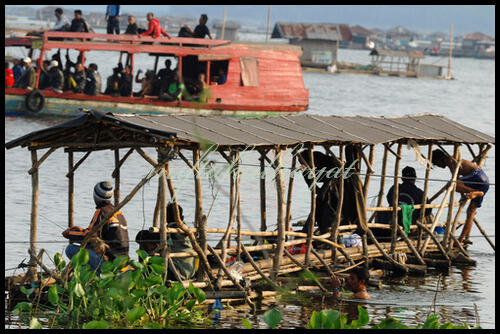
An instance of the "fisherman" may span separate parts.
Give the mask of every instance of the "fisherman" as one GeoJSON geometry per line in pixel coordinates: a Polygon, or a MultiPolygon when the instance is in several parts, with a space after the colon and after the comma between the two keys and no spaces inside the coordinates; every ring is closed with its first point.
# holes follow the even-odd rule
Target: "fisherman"
{"type": "MultiPolygon", "coordinates": [[[[354,293],[352,298],[363,299],[369,299],[371,298],[367,291],[366,287],[367,287],[370,275],[368,270],[365,268],[356,267],[350,271],[350,274],[346,282],[349,289],[354,293]]],[[[341,282],[337,276],[334,273],[331,277],[331,283],[333,291],[335,297],[339,297],[340,295],[341,282]]]]}
{"type": "Polygon", "coordinates": [[[34,68],[31,63],[31,58],[27,57],[26,56],[23,60],[24,67],[25,69],[21,77],[15,82],[14,87],[17,88],[33,90],[35,88],[37,77],[37,75],[34,68]]]}
{"type": "Polygon", "coordinates": [[[120,12],[120,5],[107,5],[105,19],[107,22],[107,34],[120,34],[119,22],[120,12]]]}
{"type": "MultiPolygon", "coordinates": [[[[407,165],[402,171],[402,182],[399,186],[399,197],[398,202],[399,204],[414,205],[422,204],[423,191],[415,185],[416,179],[416,173],[415,169],[407,165]]],[[[393,185],[389,190],[386,197],[389,204],[391,207],[393,205],[394,189],[393,185]]],[[[412,215],[413,219],[411,220],[415,221],[420,218],[421,209],[415,209],[412,215]]],[[[425,216],[429,216],[432,212],[432,208],[427,208],[425,212],[425,216]]],[[[398,217],[398,222],[402,222],[402,217],[398,217]]],[[[388,213],[392,216],[392,212],[388,213]]],[[[426,198],[426,204],[428,201],[426,198]]]]}
{"type": "MultiPolygon", "coordinates": [[[[105,261],[111,261],[120,256],[128,256],[129,247],[127,223],[121,211],[117,211],[103,226],[94,236],[86,247],[89,254],[89,266],[99,274],[101,264],[105,261]]],[[[82,243],[88,233],[100,225],[104,218],[115,209],[111,202],[113,195],[113,184],[107,180],[96,184],[93,191],[93,196],[96,206],[96,210],[88,228],[84,229],[78,226],[71,226],[62,233],[63,237],[70,240],[70,244],[66,248],[65,253],[70,259],[79,251],[80,247],[76,245],[72,244],[72,242],[82,243]]]]}
{"type": "Polygon", "coordinates": [[[70,27],[70,24],[67,18],[63,14],[63,9],[61,8],[56,8],[54,13],[56,17],[56,21],[53,26],[51,30],[54,31],[69,31],[70,27]]]}
{"type": "MultiPolygon", "coordinates": [[[[481,168],[476,163],[462,159],[458,174],[463,176],[458,178],[456,185],[456,191],[464,195],[466,199],[470,199],[471,202],[467,210],[467,214],[466,221],[461,234],[458,239],[459,242],[465,245],[473,243],[469,240],[469,236],[477,209],[480,208],[484,197],[489,188],[489,178],[481,168]]],[[[441,168],[449,167],[452,174],[458,162],[452,157],[445,152],[439,149],[437,149],[432,152],[432,163],[441,168]]]]}
{"type": "Polygon", "coordinates": [[[142,33],[140,36],[153,36],[151,37],[156,38],[160,37],[160,34],[169,38],[171,38],[171,37],[168,33],[163,30],[158,19],[154,18],[153,13],[149,12],[148,14],[147,12],[147,19],[149,23],[148,30],[142,33]]]}
{"type": "MultiPolygon", "coordinates": [[[[197,269],[199,261],[197,257],[183,257],[181,258],[173,258],[172,260],[176,270],[182,280],[192,279],[197,269]]],[[[136,237],[136,242],[140,244],[140,249],[145,250],[149,256],[155,256],[154,250],[160,245],[160,234],[157,232],[150,232],[147,230],[141,230],[136,237]]],[[[193,248],[188,236],[184,233],[169,233],[167,241],[172,253],[187,252],[192,252],[193,248]]],[[[167,226],[170,228],[177,228],[176,219],[174,215],[174,204],[170,202],[167,206],[167,226]]],[[[167,279],[172,280],[177,280],[173,271],[171,271],[169,265],[169,270],[167,275],[167,279]]],[[[178,205],[180,220],[184,221],[183,211],[182,207],[178,205]]]]}
{"type": "Polygon", "coordinates": [[[204,39],[207,34],[210,39],[213,39],[210,33],[209,29],[206,25],[206,24],[208,20],[208,16],[206,14],[202,14],[199,20],[199,24],[195,27],[194,32],[188,25],[184,25],[180,30],[178,34],[179,37],[185,37],[200,38],[204,39]]]}

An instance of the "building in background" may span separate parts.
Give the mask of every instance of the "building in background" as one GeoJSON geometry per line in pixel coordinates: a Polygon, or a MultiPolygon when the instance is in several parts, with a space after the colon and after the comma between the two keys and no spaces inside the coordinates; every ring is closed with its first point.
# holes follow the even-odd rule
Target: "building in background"
{"type": "Polygon", "coordinates": [[[346,46],[352,41],[352,36],[349,26],[344,24],[308,23],[289,23],[277,22],[274,27],[271,38],[281,38],[288,39],[290,44],[298,45],[302,48],[303,52],[301,59],[301,64],[305,67],[334,68],[337,62],[338,48],[345,44],[346,46]]]}
{"type": "Polygon", "coordinates": [[[218,22],[213,24],[213,27],[216,33],[215,36],[216,39],[232,40],[237,40],[238,31],[240,30],[241,26],[240,24],[233,22],[229,21],[225,23],[224,32],[224,36],[222,39],[222,26],[223,26],[222,22],[218,22]]]}

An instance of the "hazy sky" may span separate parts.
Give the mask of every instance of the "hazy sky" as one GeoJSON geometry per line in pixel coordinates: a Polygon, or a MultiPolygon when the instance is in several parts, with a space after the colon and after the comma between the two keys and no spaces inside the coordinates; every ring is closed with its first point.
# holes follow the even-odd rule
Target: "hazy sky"
{"type": "MultiPolygon", "coordinates": [[[[358,24],[368,28],[377,28],[388,29],[401,25],[408,29],[423,32],[437,31],[448,32],[450,23],[453,23],[454,34],[463,34],[478,31],[485,33],[491,36],[495,36],[495,6],[489,5],[336,5],[273,5],[271,9],[271,23],[273,24],[278,21],[289,22],[312,22],[358,24]]],[[[153,6],[135,5],[122,5],[122,12],[144,13],[151,11],[158,15],[188,16],[196,17],[202,13],[208,14],[209,18],[217,18],[222,19],[224,8],[227,8],[227,18],[234,21],[245,20],[266,25],[268,5],[238,5],[234,6],[212,5],[157,5],[153,6]]],[[[105,5],[75,5],[67,4],[62,6],[69,8],[77,7],[85,11],[105,11],[105,5]]],[[[44,7],[50,5],[29,5],[33,7],[44,7]]]]}

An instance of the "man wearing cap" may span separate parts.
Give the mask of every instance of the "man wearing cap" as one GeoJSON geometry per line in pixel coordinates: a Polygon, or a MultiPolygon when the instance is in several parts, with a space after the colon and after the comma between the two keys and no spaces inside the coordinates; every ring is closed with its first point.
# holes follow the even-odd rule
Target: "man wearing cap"
{"type": "Polygon", "coordinates": [[[48,84],[47,88],[53,90],[57,93],[61,93],[63,92],[64,80],[64,75],[62,71],[60,70],[58,66],[59,64],[57,60],[52,60],[50,63],[47,74],[48,76],[48,84]]]}
{"type": "Polygon", "coordinates": [[[31,63],[31,58],[27,57],[23,58],[23,62],[25,70],[22,75],[19,79],[14,85],[15,88],[27,89],[32,90],[35,88],[37,75],[35,70],[31,63]]]}
{"type": "MultiPolygon", "coordinates": [[[[89,265],[100,274],[100,267],[107,257],[110,262],[117,257],[123,255],[128,256],[129,244],[127,225],[125,218],[121,212],[117,211],[103,226],[96,235],[105,242],[108,246],[104,254],[98,254],[88,246],[87,247],[89,254],[89,265]]],[[[113,211],[114,207],[111,203],[113,196],[113,187],[111,182],[107,181],[103,181],[96,184],[94,188],[93,195],[96,206],[96,210],[88,228],[84,229],[78,226],[69,227],[61,234],[72,242],[83,242],[87,234],[99,225],[105,217],[113,211]]],[[[66,248],[66,254],[70,259],[78,252],[80,247],[70,243],[66,248]]]]}

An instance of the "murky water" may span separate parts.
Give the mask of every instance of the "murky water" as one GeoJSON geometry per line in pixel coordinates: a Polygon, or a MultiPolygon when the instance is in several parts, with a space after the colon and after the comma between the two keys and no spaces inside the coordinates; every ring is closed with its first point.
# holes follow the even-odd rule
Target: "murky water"
{"type": "MultiPolygon", "coordinates": [[[[359,115],[390,116],[427,113],[436,113],[488,134],[494,136],[495,62],[491,60],[453,59],[453,81],[377,77],[365,75],[304,73],[304,81],[310,92],[310,106],[307,113],[327,115],[359,115]]],[[[472,257],[478,261],[477,267],[468,268],[454,268],[440,281],[435,310],[444,318],[457,323],[464,321],[473,324],[477,321],[473,304],[476,304],[481,325],[485,328],[495,328],[495,254],[474,226],[471,233],[474,244],[469,248],[472,257]]],[[[26,149],[17,148],[5,151],[5,268],[13,268],[27,257],[31,198],[31,181],[27,171],[31,168],[30,155],[26,149]]],[[[51,254],[63,251],[67,241],[60,235],[67,222],[67,156],[62,150],[57,150],[41,165],[39,189],[38,248],[44,248],[51,254]]],[[[421,323],[432,308],[439,273],[432,273],[424,278],[404,278],[397,280],[385,280],[381,290],[369,289],[372,299],[364,305],[369,312],[371,321],[379,321],[389,315],[399,318],[409,325],[421,323]]],[[[113,152],[93,152],[75,173],[75,224],[87,227],[93,212],[92,188],[96,182],[109,179],[115,165],[113,152]]],[[[263,305],[263,311],[275,306],[283,312],[282,328],[305,327],[312,311],[332,307],[354,315],[357,303],[341,302],[312,296],[312,305],[299,305],[278,302],[274,305],[263,305]]],[[[156,196],[157,182],[155,178],[122,210],[129,223],[129,238],[134,239],[138,231],[151,225],[156,196]]],[[[259,204],[258,167],[244,166],[242,178],[242,207],[244,228],[258,230],[260,225],[259,204]]],[[[223,227],[227,224],[229,176],[222,172],[216,183],[222,188],[211,188],[205,175],[203,180],[205,213],[213,202],[213,208],[208,219],[208,227],[223,227]]],[[[187,223],[194,219],[194,187],[192,174],[181,160],[175,160],[171,168],[175,172],[174,181],[187,223]]],[[[150,165],[134,153],[123,165],[121,175],[121,199],[150,171],[150,165]]],[[[44,120],[5,117],[5,142],[31,132],[59,123],[57,119],[44,120]]],[[[219,326],[223,328],[242,327],[241,318],[245,317],[256,327],[265,327],[262,315],[252,316],[243,308],[223,310],[219,326]]],[[[495,186],[492,185],[476,217],[490,236],[495,240],[495,217],[494,210],[495,186]]],[[[297,178],[294,186],[292,222],[306,217],[309,211],[309,193],[302,180],[297,178]]],[[[268,229],[276,228],[276,198],[275,187],[268,169],[267,187],[268,229]]],[[[368,51],[340,50],[340,60],[369,64],[368,51]]],[[[104,67],[110,55],[90,53],[87,60],[98,63],[103,79],[109,75],[114,62],[104,67]]],[[[418,177],[423,177],[424,170],[415,159],[413,152],[404,149],[402,167],[408,165],[416,168],[418,177]]],[[[492,148],[484,166],[491,183],[495,184],[495,148],[492,148]]],[[[379,179],[373,176],[367,204],[375,206],[379,179]]],[[[434,169],[431,173],[432,178],[446,180],[450,178],[448,170],[434,169]]],[[[241,156],[244,164],[258,165],[256,154],[246,153],[241,156]]],[[[377,147],[375,163],[376,174],[380,174],[382,150],[377,147]]],[[[435,181],[430,188],[430,194],[435,193],[444,183],[435,181]]],[[[135,60],[143,66],[143,71],[152,67],[152,61],[135,60]]],[[[211,159],[221,162],[215,168],[223,168],[222,158],[214,155],[211,159]]],[[[130,254],[135,257],[136,243],[131,242],[130,254]]],[[[470,159],[468,149],[462,149],[463,158],[470,159]]],[[[426,58],[426,63],[437,62],[438,58],[426,58]]],[[[283,161],[289,165],[292,157],[288,154],[283,161]]],[[[213,246],[218,240],[211,234],[210,242],[213,246]]],[[[394,161],[389,161],[388,170],[393,170],[394,161]]],[[[157,156],[153,150],[145,150],[151,156],[157,156]]],[[[75,162],[83,155],[76,153],[75,162]]],[[[423,180],[416,183],[423,188],[423,180]]]]}

